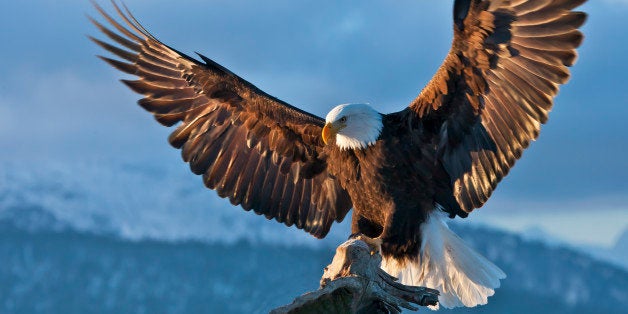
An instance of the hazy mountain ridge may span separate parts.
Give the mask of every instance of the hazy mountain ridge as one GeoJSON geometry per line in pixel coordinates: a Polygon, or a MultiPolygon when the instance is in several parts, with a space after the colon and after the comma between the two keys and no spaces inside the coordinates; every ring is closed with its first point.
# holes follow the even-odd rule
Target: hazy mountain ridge
{"type": "MultiPolygon", "coordinates": [[[[347,224],[336,226],[327,240],[317,241],[304,233],[232,207],[197,185],[199,181],[182,171],[157,167],[102,163],[100,169],[60,164],[47,166],[45,171],[23,171],[23,166],[3,167],[0,171],[0,292],[0,313],[150,313],[217,312],[236,313],[263,312],[289,302],[298,295],[316,288],[324,266],[330,262],[335,247],[348,235],[347,224]]],[[[479,309],[459,309],[452,312],[513,313],[621,313],[628,305],[628,272],[568,248],[525,239],[521,236],[463,223],[451,225],[459,235],[505,271],[508,277],[487,306],[479,309]]]]}
{"type": "MultiPolygon", "coordinates": [[[[205,243],[197,241],[162,241],[146,240],[130,241],[112,235],[77,232],[67,227],[49,231],[44,228],[25,228],[27,218],[16,224],[11,220],[2,219],[0,226],[0,288],[0,313],[118,313],[123,312],[150,313],[214,312],[237,313],[262,312],[291,301],[296,296],[316,288],[323,268],[333,256],[333,247],[320,248],[240,241],[229,243],[205,243]]],[[[535,310],[544,313],[621,313],[628,305],[628,272],[571,250],[522,240],[519,236],[485,228],[455,225],[456,232],[505,271],[508,277],[487,306],[477,309],[456,309],[455,313],[528,313],[535,310]]],[[[41,222],[41,213],[32,210],[27,216],[41,222]]]]}
{"type": "Polygon", "coordinates": [[[614,264],[623,267],[624,269],[628,269],[628,229],[625,229],[621,235],[617,239],[614,246],[610,248],[605,248],[588,246],[581,248],[586,252],[590,254],[594,257],[614,264]]]}
{"type": "Polygon", "coordinates": [[[624,230],[622,234],[618,237],[613,246],[609,247],[582,244],[578,245],[571,244],[549,233],[544,229],[540,227],[532,227],[519,234],[523,239],[529,242],[539,242],[552,247],[560,247],[567,248],[581,252],[590,256],[603,262],[610,263],[620,267],[623,269],[628,271],[628,228],[624,230]]]}
{"type": "MultiPolygon", "coordinates": [[[[620,267],[592,258],[587,254],[565,247],[546,244],[522,239],[520,236],[486,228],[479,228],[471,226],[456,225],[452,226],[460,236],[475,247],[483,254],[502,268],[508,276],[503,282],[503,289],[521,290],[534,295],[543,294],[553,302],[560,303],[573,310],[580,308],[589,308],[589,313],[605,313],[612,312],[616,305],[623,305],[619,308],[628,308],[628,272],[620,267]]],[[[548,309],[540,311],[545,313],[548,309]]]]}

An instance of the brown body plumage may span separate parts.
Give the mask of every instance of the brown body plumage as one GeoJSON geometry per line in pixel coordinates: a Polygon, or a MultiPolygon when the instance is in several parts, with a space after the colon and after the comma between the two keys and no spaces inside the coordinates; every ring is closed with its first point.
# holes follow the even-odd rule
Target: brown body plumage
{"type": "Polygon", "coordinates": [[[332,145],[329,153],[328,164],[329,172],[335,176],[341,185],[349,194],[353,202],[352,232],[365,234],[371,237],[381,237],[383,241],[382,252],[386,255],[391,254],[401,257],[416,257],[420,243],[420,226],[425,220],[428,213],[434,209],[436,195],[451,196],[451,190],[445,191],[449,185],[435,185],[438,178],[447,179],[444,169],[436,166],[436,153],[432,145],[427,144],[435,140],[432,135],[421,132],[423,126],[400,123],[405,119],[392,115],[383,118],[383,132],[376,144],[363,150],[342,150],[332,145]]]}
{"type": "Polygon", "coordinates": [[[450,217],[463,217],[486,202],[500,180],[505,176],[526,147],[538,136],[541,124],[546,122],[559,85],[565,83],[583,37],[578,28],[585,22],[585,13],[571,11],[586,0],[456,0],[454,6],[454,38],[451,50],[440,69],[416,99],[403,111],[382,115],[382,127],[378,140],[364,149],[340,149],[332,140],[326,145],[321,137],[325,120],[300,110],[266,94],[233,73],[203,56],[201,62],[163,44],[145,30],[128,11],[124,12],[113,3],[126,26],[121,25],[97,6],[98,10],[119,33],[114,32],[92,19],[95,25],[122,48],[91,38],[99,45],[125,60],[103,59],[118,69],[138,77],[135,81],[122,81],[144,97],[138,104],[155,115],[159,122],[167,126],[178,125],[170,137],[170,144],[179,149],[194,173],[202,175],[206,186],[237,205],[288,225],[294,225],[320,238],[326,235],[334,221],[341,221],[353,206],[353,232],[382,238],[382,253],[399,261],[416,260],[421,249],[422,225],[436,208],[446,211],[450,217]]]}

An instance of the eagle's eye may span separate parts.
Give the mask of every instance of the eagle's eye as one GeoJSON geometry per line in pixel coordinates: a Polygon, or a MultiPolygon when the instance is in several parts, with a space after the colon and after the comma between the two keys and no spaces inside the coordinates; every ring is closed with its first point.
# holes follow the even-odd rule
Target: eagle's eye
{"type": "Polygon", "coordinates": [[[342,116],[344,117],[340,117],[342,118],[339,120],[341,123],[345,123],[347,121],[347,117],[346,116],[342,116]]]}

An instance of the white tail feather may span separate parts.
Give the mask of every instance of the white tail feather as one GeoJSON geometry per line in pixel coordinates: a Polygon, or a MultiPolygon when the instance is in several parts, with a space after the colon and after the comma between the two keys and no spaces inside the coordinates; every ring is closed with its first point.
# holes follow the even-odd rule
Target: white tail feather
{"type": "MultiPolygon", "coordinates": [[[[445,222],[446,217],[444,212],[436,209],[421,227],[422,242],[418,260],[401,264],[391,258],[384,258],[382,268],[390,274],[398,278],[403,284],[429,287],[440,291],[439,304],[446,308],[450,308],[462,306],[470,307],[486,304],[488,297],[494,295],[494,290],[500,286],[500,280],[506,277],[505,273],[495,265],[465,244],[463,240],[450,230],[445,222]]],[[[437,305],[431,309],[439,309],[437,305]]]]}

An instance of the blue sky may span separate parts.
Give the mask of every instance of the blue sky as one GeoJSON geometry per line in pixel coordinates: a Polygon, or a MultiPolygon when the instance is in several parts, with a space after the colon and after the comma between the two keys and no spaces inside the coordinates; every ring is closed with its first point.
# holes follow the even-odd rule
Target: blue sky
{"type": "MultiPolygon", "coordinates": [[[[198,51],[217,61],[271,94],[322,117],[338,103],[367,102],[384,113],[404,108],[431,77],[449,49],[451,37],[451,1],[432,0],[362,1],[232,1],[132,1],[127,4],[144,25],[161,40],[186,53],[198,51]]],[[[104,52],[86,39],[86,34],[102,37],[87,21],[84,14],[97,15],[88,1],[3,1],[0,5],[0,35],[2,68],[0,78],[0,160],[23,160],[38,168],[50,161],[97,163],[98,159],[121,160],[156,160],[168,164],[180,163],[179,153],[165,143],[169,130],[159,125],[135,103],[138,97],[117,82],[121,75],[93,56],[104,52]]],[[[628,143],[626,119],[628,112],[627,64],[628,44],[623,33],[627,28],[628,0],[593,0],[583,8],[591,15],[584,29],[586,38],[570,82],[562,88],[551,116],[541,135],[498,188],[493,199],[470,220],[519,231],[537,225],[573,242],[610,245],[623,228],[628,227],[628,143]]]]}

